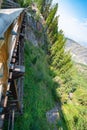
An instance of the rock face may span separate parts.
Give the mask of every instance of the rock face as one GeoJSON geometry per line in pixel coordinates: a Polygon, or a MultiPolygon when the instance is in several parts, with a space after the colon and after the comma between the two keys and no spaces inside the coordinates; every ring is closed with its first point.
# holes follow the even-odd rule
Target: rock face
{"type": "Polygon", "coordinates": [[[55,124],[56,120],[58,120],[59,116],[59,114],[57,106],[56,107],[46,113],[46,116],[49,123],[51,123],[55,124]]]}
{"type": "Polygon", "coordinates": [[[44,40],[43,27],[42,22],[41,24],[40,20],[35,19],[36,13],[34,17],[34,15],[31,15],[33,14],[28,11],[30,10],[27,10],[26,20],[27,22],[26,21],[26,26],[25,33],[26,31],[25,35],[26,39],[32,43],[33,45],[38,46],[40,44],[44,44],[44,40]]]}
{"type": "Polygon", "coordinates": [[[73,61],[77,62],[75,63],[80,63],[86,65],[87,65],[87,48],[72,40],[67,38],[65,49],[65,51],[70,51],[73,61]]]}

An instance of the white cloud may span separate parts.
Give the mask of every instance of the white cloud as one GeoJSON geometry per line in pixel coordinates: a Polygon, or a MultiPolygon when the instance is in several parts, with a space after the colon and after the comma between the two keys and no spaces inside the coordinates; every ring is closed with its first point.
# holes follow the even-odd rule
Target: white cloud
{"type": "Polygon", "coordinates": [[[59,3],[59,7],[58,14],[60,15],[59,22],[59,28],[63,30],[65,35],[66,36],[74,40],[83,44],[84,43],[86,43],[86,47],[87,45],[87,18],[83,19],[84,18],[81,19],[75,18],[75,14],[73,14],[73,10],[68,9],[70,8],[66,8],[61,4],[63,3],[59,3]]]}
{"type": "Polygon", "coordinates": [[[81,22],[77,19],[73,17],[69,16],[68,17],[66,13],[66,15],[61,14],[59,22],[59,27],[64,31],[65,35],[69,37],[74,39],[74,40],[82,42],[87,42],[87,35],[86,37],[87,33],[87,22],[81,22]]]}
{"type": "Polygon", "coordinates": [[[87,18],[85,18],[83,24],[85,26],[87,26],[87,18]]]}

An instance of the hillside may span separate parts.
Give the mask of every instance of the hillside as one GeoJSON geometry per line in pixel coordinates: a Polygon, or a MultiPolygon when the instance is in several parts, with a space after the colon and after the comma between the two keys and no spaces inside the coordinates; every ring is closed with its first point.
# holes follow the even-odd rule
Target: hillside
{"type": "MultiPolygon", "coordinates": [[[[19,117],[16,121],[15,126],[15,130],[56,130],[60,129],[67,130],[86,130],[86,126],[87,122],[86,118],[87,112],[87,107],[86,96],[87,90],[84,88],[86,88],[87,80],[83,78],[85,77],[84,76],[79,74],[77,76],[77,71],[73,73],[72,69],[66,70],[67,66],[64,67],[64,66],[60,65],[62,71],[63,66],[66,73],[68,71],[68,73],[62,74],[62,77],[58,72],[58,67],[56,70],[56,75],[53,67],[52,69],[52,64],[48,64],[48,56],[45,52],[46,47],[42,46],[44,45],[44,40],[46,43],[46,38],[43,34],[43,31],[40,25],[41,25],[40,20],[38,24],[37,16],[36,18],[34,13],[31,18],[29,15],[30,11],[28,14],[27,12],[27,17],[26,32],[25,37],[26,35],[25,50],[25,67],[26,67],[24,95],[24,113],[21,119],[19,117]],[[72,97],[69,97],[71,93],[72,97]]],[[[72,40],[68,39],[67,42],[66,50],[71,50],[71,54],[73,54],[73,58],[76,62],[81,63],[86,65],[87,63],[86,52],[87,50],[83,47],[77,43],[72,40]]],[[[64,61],[60,63],[61,59],[56,59],[58,60],[57,62],[61,64],[61,63],[65,63],[66,59],[65,61],[67,55],[63,56],[63,51],[61,48],[60,56],[62,55],[63,59],[61,60],[64,61]]],[[[54,51],[54,47],[55,47],[56,50],[56,46],[54,46],[53,45],[53,53],[54,51]]],[[[60,32],[60,37],[63,36],[60,32]]],[[[70,65],[72,64],[68,64],[68,66],[70,65]]]]}
{"type": "Polygon", "coordinates": [[[65,47],[66,51],[70,51],[70,52],[72,56],[73,61],[77,62],[75,63],[80,63],[86,65],[87,65],[87,48],[81,45],[73,40],[72,40],[68,38],[67,37],[66,46],[65,47]]]}
{"type": "MultiPolygon", "coordinates": [[[[81,45],[70,39],[67,39],[66,47],[66,51],[70,51],[72,55],[72,58],[76,63],[74,67],[70,54],[65,53],[64,47],[65,43],[65,38],[62,31],[58,31],[57,26],[58,28],[58,17],[55,17],[56,12],[59,5],[55,5],[50,11],[46,10],[47,4],[41,7],[44,4],[39,3],[39,7],[38,5],[39,11],[37,11],[36,7],[33,3],[31,7],[27,8],[25,22],[26,20],[25,29],[25,41],[24,43],[25,47],[24,52],[26,72],[25,71],[24,92],[24,112],[20,119],[20,117],[15,118],[15,123],[14,130],[86,130],[87,126],[87,95],[86,97],[87,91],[87,74],[86,76],[87,69],[86,64],[87,66],[87,48],[81,46],[81,45]],[[45,20],[45,25],[43,21],[41,23],[41,19],[42,15],[45,20]]],[[[48,1],[48,5],[51,4],[48,1]]]]}

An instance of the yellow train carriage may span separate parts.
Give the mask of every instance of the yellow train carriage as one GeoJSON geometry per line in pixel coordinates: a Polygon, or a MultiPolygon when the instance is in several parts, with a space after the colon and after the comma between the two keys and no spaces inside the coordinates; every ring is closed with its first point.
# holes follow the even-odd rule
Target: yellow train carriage
{"type": "Polygon", "coordinates": [[[8,71],[9,69],[12,56],[15,45],[15,44],[17,41],[19,36],[18,35],[19,33],[22,20],[22,15],[24,15],[20,13],[22,13],[24,9],[20,8],[22,9],[18,8],[20,9],[6,9],[0,10],[0,92],[1,90],[0,95],[0,100],[1,98],[2,90],[4,95],[6,94],[8,79],[9,73],[8,71]]]}

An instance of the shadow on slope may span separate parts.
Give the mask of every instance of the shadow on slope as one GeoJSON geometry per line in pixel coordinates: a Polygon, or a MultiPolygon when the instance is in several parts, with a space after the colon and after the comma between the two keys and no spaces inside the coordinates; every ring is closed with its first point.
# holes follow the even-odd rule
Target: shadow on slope
{"type": "MultiPolygon", "coordinates": [[[[48,67],[46,55],[44,53],[38,46],[36,47],[35,47],[30,43],[26,43],[25,46],[25,63],[26,71],[25,76],[24,93],[24,112],[23,116],[17,118],[16,121],[15,126],[15,130],[55,130],[55,127],[53,123],[49,123],[47,120],[46,116],[46,112],[55,107],[56,101],[56,87],[58,87],[58,84],[54,82],[52,77],[50,75],[50,71],[48,67]]],[[[62,111],[61,107],[61,103],[60,102],[59,107],[60,109],[58,110],[60,115],[60,118],[56,121],[56,125],[57,129],[59,128],[65,130],[67,130],[66,122],[65,122],[62,111]]]]}

